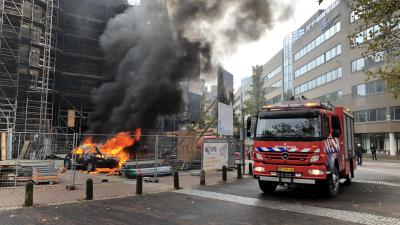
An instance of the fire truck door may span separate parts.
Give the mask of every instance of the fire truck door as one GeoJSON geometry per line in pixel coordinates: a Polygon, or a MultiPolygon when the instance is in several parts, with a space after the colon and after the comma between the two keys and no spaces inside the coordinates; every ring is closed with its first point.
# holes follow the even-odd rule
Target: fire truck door
{"type": "Polygon", "coordinates": [[[345,149],[345,159],[347,160],[352,158],[355,156],[354,139],[354,119],[349,115],[345,113],[344,116],[344,129],[345,149]]]}

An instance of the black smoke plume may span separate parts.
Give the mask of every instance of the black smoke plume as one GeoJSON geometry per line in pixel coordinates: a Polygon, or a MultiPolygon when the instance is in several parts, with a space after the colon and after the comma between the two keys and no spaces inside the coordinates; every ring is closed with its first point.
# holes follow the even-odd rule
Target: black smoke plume
{"type": "Polygon", "coordinates": [[[121,131],[131,131],[136,128],[154,128],[159,117],[177,114],[181,111],[183,102],[181,84],[183,80],[199,77],[199,63],[202,72],[206,73],[210,71],[217,60],[214,50],[233,52],[239,43],[258,40],[267,30],[272,28],[274,22],[278,19],[282,19],[281,15],[274,15],[271,11],[278,11],[288,14],[289,8],[267,0],[168,0],[168,12],[164,1],[148,0],[142,0],[142,5],[130,7],[123,13],[110,20],[99,41],[112,74],[104,84],[93,92],[92,99],[95,109],[91,115],[89,122],[90,132],[97,133],[113,133],[121,131]],[[220,21],[226,21],[221,24],[217,25],[220,21]]]}

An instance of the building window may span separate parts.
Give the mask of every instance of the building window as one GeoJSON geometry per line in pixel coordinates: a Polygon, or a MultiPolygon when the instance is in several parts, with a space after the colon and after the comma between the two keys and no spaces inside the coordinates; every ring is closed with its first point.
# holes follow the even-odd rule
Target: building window
{"type": "Polygon", "coordinates": [[[353,97],[357,97],[382,93],[385,91],[385,82],[382,80],[375,80],[377,81],[372,81],[364,84],[360,84],[352,87],[352,95],[353,97]]]}
{"type": "Polygon", "coordinates": [[[360,15],[357,14],[356,16],[355,11],[352,11],[350,14],[350,23],[352,23],[358,20],[359,18],[360,20],[360,15]]]}
{"type": "Polygon", "coordinates": [[[355,46],[363,43],[375,37],[380,34],[380,29],[379,25],[375,25],[365,30],[360,32],[351,39],[351,46],[355,46]]]}
{"type": "Polygon", "coordinates": [[[377,109],[373,109],[358,111],[353,112],[355,118],[355,122],[359,123],[368,122],[382,121],[386,121],[386,108],[379,108],[377,109]]]}
{"type": "Polygon", "coordinates": [[[302,67],[295,71],[295,78],[296,78],[302,75],[324,63],[332,59],[341,54],[341,43],[318,57],[314,59],[302,67]]]}
{"type": "Polygon", "coordinates": [[[366,57],[357,59],[357,60],[352,61],[352,65],[351,63],[352,68],[352,72],[356,72],[365,69],[363,68],[368,68],[375,65],[380,64],[383,62],[384,54],[384,52],[377,52],[377,53],[369,55],[366,57]]]}
{"type": "Polygon", "coordinates": [[[272,71],[266,75],[265,76],[265,81],[267,81],[271,79],[275,76],[281,72],[282,68],[282,66],[280,65],[272,71]]]}
{"type": "Polygon", "coordinates": [[[338,79],[342,77],[342,68],[340,67],[323,75],[305,83],[299,86],[295,87],[295,95],[299,95],[314,88],[318,87],[330,82],[338,79]]]}
{"type": "Polygon", "coordinates": [[[274,97],[270,99],[269,99],[266,101],[267,105],[276,104],[281,102],[282,101],[282,97],[283,96],[279,95],[274,97]]]}
{"type": "Polygon", "coordinates": [[[391,107],[390,110],[390,116],[391,120],[400,120],[400,106],[395,106],[397,107],[391,107]]]}
{"type": "Polygon", "coordinates": [[[298,60],[308,53],[312,51],[312,50],[320,45],[329,39],[337,33],[340,32],[340,21],[338,22],[312,41],[306,46],[296,53],[294,58],[296,62],[298,60]]]}
{"type": "Polygon", "coordinates": [[[282,85],[282,81],[280,80],[274,83],[268,87],[267,88],[267,93],[268,93],[280,88],[282,85]]]}
{"type": "Polygon", "coordinates": [[[352,72],[356,72],[361,70],[364,69],[365,65],[365,59],[363,58],[362,58],[352,61],[352,72]]]}
{"type": "Polygon", "coordinates": [[[331,93],[330,92],[329,94],[316,98],[322,102],[341,102],[342,100],[342,91],[340,91],[342,90],[331,93]]]}

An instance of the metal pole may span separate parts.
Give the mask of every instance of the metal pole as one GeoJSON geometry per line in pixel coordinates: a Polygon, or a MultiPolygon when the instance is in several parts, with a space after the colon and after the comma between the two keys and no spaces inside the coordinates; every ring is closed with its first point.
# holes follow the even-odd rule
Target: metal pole
{"type": "Polygon", "coordinates": [[[174,171],[174,189],[176,190],[180,189],[179,180],[179,175],[178,171],[174,171]]]}
{"type": "MultiPolygon", "coordinates": [[[[71,155],[73,156],[73,161],[71,166],[72,168],[72,186],[74,189],[75,185],[76,171],[76,154],[71,155]]],[[[75,149],[77,144],[77,133],[74,133],[74,136],[73,141],[74,139],[73,149],[75,149]]]]}
{"type": "Polygon", "coordinates": [[[88,180],[87,178],[86,185],[86,200],[93,200],[93,180],[89,178],[88,180]]]}
{"type": "Polygon", "coordinates": [[[237,166],[237,179],[242,179],[242,175],[241,166],[239,163],[237,166]]]}
{"type": "Polygon", "coordinates": [[[24,208],[25,207],[29,207],[33,205],[33,191],[34,185],[32,181],[28,181],[26,185],[25,194],[24,208]]]}
{"type": "Polygon", "coordinates": [[[243,171],[244,174],[245,172],[245,134],[244,115],[243,98],[243,94],[241,92],[241,122],[242,127],[241,132],[242,134],[240,135],[241,139],[241,156],[243,171]]]}
{"type": "Polygon", "coordinates": [[[157,178],[158,168],[158,158],[159,142],[159,137],[160,136],[156,135],[155,146],[155,169],[154,178],[155,178],[154,182],[156,182],[157,178]]]}
{"type": "Polygon", "coordinates": [[[225,183],[227,180],[227,167],[224,165],[222,168],[222,179],[225,183]]]}
{"type": "Polygon", "coordinates": [[[139,174],[138,176],[137,174],[136,181],[136,193],[137,195],[141,195],[143,190],[143,179],[141,174],[139,174]]]}

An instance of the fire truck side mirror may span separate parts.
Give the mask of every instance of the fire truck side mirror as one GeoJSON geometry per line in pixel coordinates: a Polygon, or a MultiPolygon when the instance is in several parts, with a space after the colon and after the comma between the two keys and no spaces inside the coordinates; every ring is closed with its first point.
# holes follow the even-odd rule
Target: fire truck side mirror
{"type": "Polygon", "coordinates": [[[251,134],[251,124],[252,122],[251,117],[248,117],[246,123],[246,134],[247,138],[250,138],[251,134]]]}
{"type": "Polygon", "coordinates": [[[333,130],[332,132],[332,136],[335,138],[339,138],[340,136],[340,131],[338,130],[333,130]]]}

